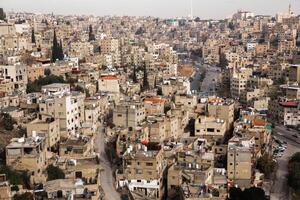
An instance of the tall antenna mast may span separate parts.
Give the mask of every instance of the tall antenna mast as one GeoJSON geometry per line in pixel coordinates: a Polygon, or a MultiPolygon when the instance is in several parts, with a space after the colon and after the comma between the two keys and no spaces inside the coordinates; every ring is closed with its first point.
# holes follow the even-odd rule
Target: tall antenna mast
{"type": "Polygon", "coordinates": [[[190,18],[193,19],[193,0],[191,0],[190,3],[190,18]]]}

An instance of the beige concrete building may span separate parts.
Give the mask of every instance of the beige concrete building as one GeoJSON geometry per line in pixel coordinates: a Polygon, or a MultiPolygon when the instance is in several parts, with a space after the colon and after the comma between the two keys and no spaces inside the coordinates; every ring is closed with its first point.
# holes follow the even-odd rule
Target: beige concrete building
{"type": "Polygon", "coordinates": [[[234,138],[231,138],[228,144],[227,168],[227,172],[228,182],[232,185],[236,184],[240,187],[249,187],[251,184],[253,173],[254,168],[253,167],[253,159],[252,154],[253,156],[254,137],[246,138],[232,137],[234,138]]]}
{"type": "Polygon", "coordinates": [[[42,172],[47,166],[46,152],[45,139],[38,137],[20,138],[15,138],[11,140],[11,143],[6,146],[6,165],[7,165],[17,170],[33,172],[32,173],[31,181],[36,183],[41,182],[45,180],[42,176],[42,172]]]}
{"type": "Polygon", "coordinates": [[[138,125],[142,123],[145,119],[145,108],[143,103],[139,101],[124,101],[117,105],[113,112],[113,123],[117,126],[123,127],[127,127],[131,130],[135,130],[138,125]]]}
{"type": "Polygon", "coordinates": [[[240,96],[245,89],[246,89],[247,83],[249,81],[250,77],[252,74],[252,69],[250,68],[242,68],[237,71],[234,71],[230,81],[231,83],[230,89],[232,97],[235,98],[240,98],[240,96]]]}
{"type": "Polygon", "coordinates": [[[61,142],[59,150],[59,155],[64,158],[72,159],[76,159],[86,157],[90,157],[93,155],[94,151],[94,137],[82,136],[77,137],[79,138],[71,137],[69,138],[64,141],[61,142]]]}
{"type": "Polygon", "coordinates": [[[147,146],[141,146],[141,149],[139,149],[132,151],[129,149],[123,156],[123,162],[124,169],[121,171],[117,171],[116,175],[117,187],[122,187],[127,186],[132,195],[138,194],[141,199],[149,198],[158,200],[162,198],[164,194],[165,186],[164,180],[167,164],[163,157],[163,150],[157,147],[155,150],[147,149],[147,146]]]}
{"type": "Polygon", "coordinates": [[[12,192],[11,190],[11,186],[8,180],[6,180],[6,174],[0,174],[0,199],[3,200],[12,200],[13,198],[12,192]]]}
{"type": "Polygon", "coordinates": [[[44,75],[44,68],[41,66],[35,65],[31,65],[33,66],[27,66],[27,75],[28,81],[34,81],[38,79],[39,77],[43,77],[44,75]]]}
{"type": "Polygon", "coordinates": [[[223,141],[226,131],[226,121],[212,117],[199,116],[195,121],[195,136],[206,139],[206,140],[210,142],[219,141],[223,141]]]}
{"type": "Polygon", "coordinates": [[[59,120],[60,133],[65,136],[70,135],[75,135],[76,131],[78,131],[81,126],[83,120],[84,114],[84,103],[85,94],[76,92],[71,93],[73,94],[67,94],[45,97],[39,104],[39,110],[41,114],[48,115],[52,115],[55,119],[59,120]]]}
{"type": "Polygon", "coordinates": [[[11,95],[14,91],[15,87],[14,82],[13,82],[10,80],[6,79],[2,79],[1,81],[0,79],[0,93],[2,93],[6,95],[11,95]]]}
{"type": "Polygon", "coordinates": [[[235,104],[233,100],[229,99],[224,99],[216,97],[217,98],[213,97],[208,99],[208,104],[207,108],[208,116],[223,120],[226,122],[226,127],[227,131],[231,129],[229,128],[232,128],[234,120],[234,106],[235,104]]]}
{"type": "Polygon", "coordinates": [[[109,54],[118,52],[119,45],[119,41],[116,39],[111,38],[107,37],[107,38],[102,39],[100,43],[101,53],[102,54],[109,54]]]}
{"type": "Polygon", "coordinates": [[[46,140],[46,148],[49,150],[56,145],[57,145],[60,140],[60,135],[59,120],[57,120],[51,116],[44,116],[40,115],[39,118],[36,119],[30,122],[26,125],[27,132],[27,136],[33,137],[37,136],[44,137],[46,140]]]}
{"type": "Polygon", "coordinates": [[[9,80],[14,83],[14,87],[16,90],[23,91],[23,92],[26,91],[27,77],[27,67],[24,65],[20,64],[16,64],[14,65],[0,65],[0,73],[2,77],[9,80]]]}
{"type": "Polygon", "coordinates": [[[289,81],[294,82],[296,82],[300,84],[300,65],[291,65],[289,69],[289,81]]]}

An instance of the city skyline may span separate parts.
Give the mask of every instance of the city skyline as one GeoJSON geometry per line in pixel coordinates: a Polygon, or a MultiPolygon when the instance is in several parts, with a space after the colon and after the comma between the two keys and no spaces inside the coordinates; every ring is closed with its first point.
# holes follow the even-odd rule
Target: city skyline
{"type": "MultiPolygon", "coordinates": [[[[139,0],[115,0],[111,1],[107,0],[88,0],[84,1],[80,0],[56,0],[46,1],[28,0],[24,1],[18,0],[3,0],[0,6],[9,11],[21,11],[39,13],[70,14],[85,14],[83,15],[91,14],[100,16],[109,15],[116,15],[121,16],[125,15],[134,16],[155,16],[164,18],[173,17],[179,17],[190,16],[191,12],[191,5],[190,1],[177,0],[173,0],[171,5],[170,0],[139,0]],[[172,9],[168,8],[171,6],[172,9]]],[[[205,19],[219,19],[228,17],[238,10],[245,10],[253,12],[256,14],[261,14],[274,15],[277,13],[287,12],[289,3],[292,3],[292,9],[296,14],[300,14],[300,1],[293,0],[289,1],[277,0],[267,0],[262,2],[258,0],[247,1],[233,0],[213,0],[209,1],[205,0],[193,0],[193,16],[205,19]]]]}

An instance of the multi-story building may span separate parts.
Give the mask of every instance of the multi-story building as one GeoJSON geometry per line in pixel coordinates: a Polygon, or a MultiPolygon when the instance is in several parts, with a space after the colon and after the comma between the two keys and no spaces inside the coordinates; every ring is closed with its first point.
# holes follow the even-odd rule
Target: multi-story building
{"type": "Polygon", "coordinates": [[[226,131],[227,126],[226,125],[226,121],[212,117],[199,116],[195,121],[195,136],[206,139],[206,140],[210,142],[213,141],[223,141],[226,131]]]}
{"type": "Polygon", "coordinates": [[[117,105],[113,112],[113,123],[117,126],[123,127],[127,127],[131,130],[135,130],[138,125],[142,123],[145,119],[145,114],[146,114],[144,105],[142,102],[138,101],[124,101],[117,105]]]}
{"type": "Polygon", "coordinates": [[[43,115],[45,116],[40,115],[39,118],[36,119],[30,122],[26,125],[27,132],[27,136],[34,137],[38,136],[43,137],[47,140],[45,144],[47,149],[49,150],[53,148],[59,143],[60,139],[60,135],[59,120],[56,119],[51,116],[49,116],[43,115]]]}
{"type": "Polygon", "coordinates": [[[292,82],[296,82],[300,84],[300,65],[291,65],[289,69],[289,81],[292,82]]]}
{"type": "Polygon", "coordinates": [[[241,93],[246,89],[247,83],[248,82],[250,77],[252,74],[252,69],[250,68],[242,68],[237,71],[234,71],[232,76],[231,79],[231,89],[230,87],[231,94],[233,98],[240,98],[241,93]]]}
{"type": "Polygon", "coordinates": [[[61,142],[60,144],[59,153],[60,156],[66,158],[70,159],[74,159],[86,157],[91,157],[94,153],[94,137],[82,136],[78,136],[80,137],[71,137],[66,140],[61,142]]]}
{"type": "Polygon", "coordinates": [[[130,147],[123,156],[123,171],[117,171],[116,175],[117,183],[117,187],[122,187],[127,186],[132,195],[138,195],[140,199],[150,198],[158,200],[163,198],[165,191],[165,182],[164,180],[166,176],[165,171],[166,173],[167,164],[163,157],[163,150],[159,147],[155,147],[154,149],[150,149],[146,146],[140,146],[140,148],[134,150],[130,147]]]}
{"type": "Polygon", "coordinates": [[[61,135],[75,135],[76,131],[78,131],[81,126],[83,120],[80,118],[84,116],[84,106],[83,101],[84,103],[85,94],[81,93],[74,92],[71,94],[66,94],[47,97],[42,100],[39,104],[39,108],[40,114],[53,116],[57,120],[59,120],[59,124],[60,130],[61,135]]]}
{"type": "Polygon", "coordinates": [[[41,182],[42,178],[41,177],[42,171],[46,168],[47,164],[46,153],[45,139],[37,136],[36,137],[20,138],[15,138],[11,140],[11,143],[6,146],[6,165],[7,165],[17,170],[26,171],[32,172],[33,176],[31,177],[31,181],[36,183],[41,182]]]}
{"type": "Polygon", "coordinates": [[[120,87],[120,81],[118,77],[114,76],[101,76],[99,80],[98,81],[98,91],[101,92],[107,92],[109,97],[109,100],[115,100],[115,101],[119,99],[120,87]]]}
{"type": "Polygon", "coordinates": [[[35,65],[31,65],[33,66],[27,66],[27,75],[28,81],[34,81],[38,79],[39,77],[43,77],[44,75],[44,68],[41,66],[35,65]]]}
{"type": "Polygon", "coordinates": [[[212,98],[208,100],[207,110],[208,116],[223,120],[226,122],[226,127],[227,131],[231,129],[233,125],[234,119],[234,106],[235,104],[233,100],[229,99],[224,99],[220,98],[216,97],[218,98],[212,98]]]}
{"type": "Polygon", "coordinates": [[[274,100],[270,101],[269,106],[268,115],[270,119],[284,125],[289,126],[298,126],[300,123],[300,103],[295,100],[281,99],[277,100],[274,100]]]}
{"type": "Polygon", "coordinates": [[[6,79],[7,79],[14,83],[14,87],[16,90],[23,91],[23,92],[26,91],[27,79],[27,69],[26,65],[18,64],[14,64],[16,65],[0,65],[0,72],[3,78],[6,79]]]}
{"type": "Polygon", "coordinates": [[[240,187],[249,187],[251,184],[252,179],[253,175],[253,161],[252,157],[253,153],[254,139],[253,137],[247,138],[242,138],[233,136],[235,137],[231,138],[228,144],[227,165],[227,172],[228,182],[232,184],[233,185],[237,185],[240,187]]]}
{"type": "Polygon", "coordinates": [[[118,52],[119,46],[119,41],[116,39],[111,38],[107,37],[100,41],[101,54],[109,54],[118,52]]]}

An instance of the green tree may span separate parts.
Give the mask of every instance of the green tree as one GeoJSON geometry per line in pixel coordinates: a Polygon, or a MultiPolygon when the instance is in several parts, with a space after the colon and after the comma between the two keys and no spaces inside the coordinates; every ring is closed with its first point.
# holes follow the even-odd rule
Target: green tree
{"type": "Polygon", "coordinates": [[[58,54],[59,60],[63,60],[64,58],[63,47],[62,40],[60,40],[59,46],[59,50],[58,54]]]}
{"type": "Polygon", "coordinates": [[[6,16],[4,11],[3,8],[0,8],[0,20],[5,20],[6,16]]]}
{"type": "Polygon", "coordinates": [[[8,180],[9,180],[12,185],[18,185],[22,184],[22,179],[21,174],[16,171],[5,165],[0,165],[0,174],[5,174],[7,179],[8,180]]]}
{"type": "Polygon", "coordinates": [[[298,152],[293,155],[289,161],[288,168],[288,184],[294,191],[296,195],[300,197],[300,152],[298,152]]]}
{"type": "Polygon", "coordinates": [[[66,83],[62,76],[57,76],[52,74],[48,75],[50,76],[40,77],[36,80],[32,82],[33,81],[28,82],[26,92],[29,93],[36,92],[40,92],[42,86],[54,83],[66,83]]]}
{"type": "Polygon", "coordinates": [[[51,181],[49,180],[63,179],[65,178],[65,174],[64,174],[63,170],[62,170],[58,167],[51,165],[49,165],[46,169],[48,177],[48,179],[46,180],[51,181]]]}
{"type": "Polygon", "coordinates": [[[232,187],[229,190],[229,197],[226,199],[231,200],[267,200],[264,190],[260,188],[254,187],[248,188],[243,191],[240,188],[232,187]]]}
{"type": "Polygon", "coordinates": [[[16,121],[7,113],[2,113],[2,120],[4,127],[4,129],[10,131],[14,129],[14,124],[16,124],[16,121]]]}
{"type": "Polygon", "coordinates": [[[36,42],[35,36],[35,32],[33,28],[32,29],[31,38],[31,42],[35,44],[36,42]]]}
{"type": "Polygon", "coordinates": [[[228,61],[225,54],[223,53],[221,53],[219,59],[219,67],[224,69],[225,68],[228,66],[228,61]]]}
{"type": "Polygon", "coordinates": [[[59,45],[57,40],[56,31],[54,30],[53,40],[52,49],[52,62],[54,62],[59,59],[59,54],[60,50],[59,49],[59,45]]]}
{"type": "Polygon", "coordinates": [[[275,161],[273,160],[272,156],[271,156],[268,154],[264,154],[264,155],[260,157],[257,161],[257,167],[256,165],[257,169],[258,169],[263,173],[264,173],[267,178],[270,178],[270,175],[274,172],[276,165],[275,161]]]}
{"type": "Polygon", "coordinates": [[[145,91],[149,89],[148,74],[147,73],[146,64],[144,64],[144,69],[143,84],[143,88],[142,86],[143,91],[145,91]]]}
{"type": "Polygon", "coordinates": [[[26,192],[22,194],[15,194],[13,198],[15,200],[34,200],[34,198],[33,194],[29,192],[26,192]]]}
{"type": "Polygon", "coordinates": [[[88,41],[94,41],[95,39],[95,34],[94,36],[92,25],[89,25],[89,37],[88,41]]]}

